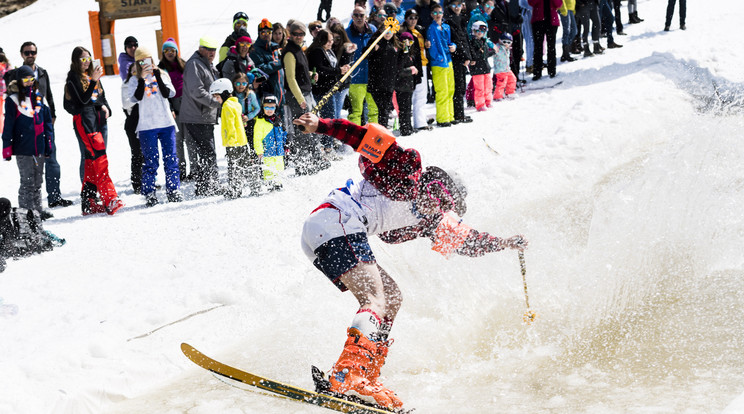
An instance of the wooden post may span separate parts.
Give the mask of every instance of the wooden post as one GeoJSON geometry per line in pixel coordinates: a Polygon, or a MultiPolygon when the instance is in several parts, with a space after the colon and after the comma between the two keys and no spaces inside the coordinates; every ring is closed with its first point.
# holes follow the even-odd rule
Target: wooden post
{"type": "Polygon", "coordinates": [[[159,49],[162,49],[162,43],[169,38],[173,38],[180,49],[180,45],[177,14],[176,0],[161,0],[161,7],[160,14],[161,18],[162,38],[163,41],[158,44],[159,49]]]}
{"type": "Polygon", "coordinates": [[[93,52],[93,57],[100,60],[103,55],[102,50],[100,21],[99,16],[99,12],[93,11],[88,11],[89,18],[89,22],[93,52]]]}

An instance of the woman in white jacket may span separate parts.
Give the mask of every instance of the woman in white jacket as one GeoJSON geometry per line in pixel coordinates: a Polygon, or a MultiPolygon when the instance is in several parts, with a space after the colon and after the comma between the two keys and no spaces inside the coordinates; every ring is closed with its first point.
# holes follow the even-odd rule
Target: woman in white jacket
{"type": "Polygon", "coordinates": [[[159,203],[155,191],[155,182],[158,166],[158,141],[162,149],[163,161],[165,171],[167,196],[169,202],[180,202],[183,198],[180,188],[180,173],[175,145],[176,124],[170,106],[168,99],[175,95],[175,89],[172,84],[169,75],[154,65],[150,52],[145,47],[139,47],[135,55],[136,74],[137,82],[129,82],[128,94],[131,98],[139,103],[139,119],[136,130],[139,138],[144,160],[144,165],[142,171],[142,186],[141,191],[146,199],[146,206],[151,207],[159,203]]]}

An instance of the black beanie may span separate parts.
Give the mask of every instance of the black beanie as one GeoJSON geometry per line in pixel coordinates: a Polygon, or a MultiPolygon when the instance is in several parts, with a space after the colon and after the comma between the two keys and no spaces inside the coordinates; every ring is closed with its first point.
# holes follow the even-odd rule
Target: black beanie
{"type": "Polygon", "coordinates": [[[35,74],[32,68],[26,65],[23,65],[16,70],[16,78],[20,81],[25,78],[28,77],[35,77],[35,74]]]}
{"type": "Polygon", "coordinates": [[[124,43],[125,47],[127,45],[134,44],[138,44],[138,42],[136,38],[132,36],[128,36],[125,40],[124,43]]]}

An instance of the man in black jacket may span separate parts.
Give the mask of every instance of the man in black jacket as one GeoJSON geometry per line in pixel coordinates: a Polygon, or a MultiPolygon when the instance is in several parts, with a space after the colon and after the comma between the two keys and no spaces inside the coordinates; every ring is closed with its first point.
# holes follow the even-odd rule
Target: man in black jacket
{"type": "MultiPolygon", "coordinates": [[[[37,46],[32,41],[27,41],[22,44],[20,51],[24,64],[33,69],[39,86],[39,90],[46,100],[50,109],[51,115],[53,122],[56,120],[56,114],[53,96],[50,86],[50,79],[48,73],[41,67],[35,63],[38,51],[37,46]]],[[[66,207],[72,205],[72,201],[63,199],[61,195],[60,184],[60,167],[56,159],[56,144],[50,157],[45,158],[45,177],[46,189],[48,196],[48,204],[50,208],[61,206],[66,207]]],[[[10,79],[15,76],[15,70],[6,73],[4,77],[7,85],[10,79]]]]}
{"type": "Polygon", "coordinates": [[[455,84],[455,90],[453,99],[454,111],[454,119],[453,123],[472,122],[472,118],[464,115],[464,98],[467,86],[466,77],[471,59],[472,61],[468,37],[468,30],[466,26],[469,18],[462,13],[464,8],[463,0],[450,0],[444,14],[445,23],[449,25],[451,29],[451,40],[456,46],[456,50],[452,55],[455,84]]]}
{"type": "Polygon", "coordinates": [[[491,13],[491,17],[489,31],[489,37],[494,44],[498,43],[502,33],[510,33],[513,38],[510,67],[515,76],[519,79],[520,63],[524,52],[523,45],[523,36],[521,30],[523,20],[520,9],[518,0],[496,0],[494,3],[494,8],[491,13]]]}

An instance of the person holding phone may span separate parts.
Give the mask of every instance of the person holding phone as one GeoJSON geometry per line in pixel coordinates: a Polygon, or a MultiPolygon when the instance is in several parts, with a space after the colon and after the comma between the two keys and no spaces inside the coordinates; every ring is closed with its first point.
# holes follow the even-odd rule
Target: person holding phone
{"type": "Polygon", "coordinates": [[[107,131],[107,120],[112,113],[99,78],[104,75],[102,67],[94,68],[90,52],[81,45],[73,49],[70,68],[65,85],[64,107],[73,117],[73,124],[81,152],[82,187],[81,194],[82,215],[107,212],[110,216],[124,206],[109,175],[106,151],[107,131]]]}
{"type": "Polygon", "coordinates": [[[176,94],[168,73],[153,64],[152,54],[145,47],[139,47],[135,54],[135,74],[138,82],[130,82],[127,94],[139,103],[139,119],[136,130],[139,139],[144,161],[142,169],[142,193],[146,200],[146,207],[152,207],[159,203],[156,193],[155,181],[159,164],[158,142],[162,150],[166,181],[167,198],[169,202],[179,202],[183,200],[180,188],[180,173],[176,151],[176,123],[172,115],[168,99],[176,94]]]}

